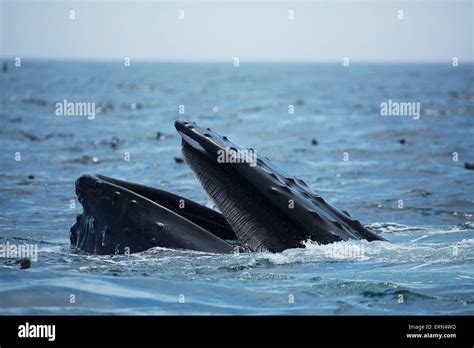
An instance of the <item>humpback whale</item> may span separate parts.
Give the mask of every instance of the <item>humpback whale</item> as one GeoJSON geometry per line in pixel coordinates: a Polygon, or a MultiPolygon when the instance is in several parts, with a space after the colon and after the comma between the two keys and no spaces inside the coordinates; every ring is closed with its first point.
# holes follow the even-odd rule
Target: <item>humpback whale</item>
{"type": "Polygon", "coordinates": [[[75,183],[77,197],[83,208],[83,213],[79,215],[70,230],[71,245],[82,251],[99,254],[132,253],[159,246],[169,248],[184,249],[216,253],[226,253],[252,251],[263,251],[278,252],[291,248],[303,247],[307,239],[322,244],[352,239],[386,240],[367,229],[357,220],[332,205],[311,190],[303,180],[293,177],[254,150],[239,145],[213,131],[209,128],[202,128],[194,122],[176,121],[175,127],[182,139],[182,152],[185,160],[208,195],[214,202],[219,212],[208,208],[182,196],[147,186],[101,175],[82,175],[75,183]]]}

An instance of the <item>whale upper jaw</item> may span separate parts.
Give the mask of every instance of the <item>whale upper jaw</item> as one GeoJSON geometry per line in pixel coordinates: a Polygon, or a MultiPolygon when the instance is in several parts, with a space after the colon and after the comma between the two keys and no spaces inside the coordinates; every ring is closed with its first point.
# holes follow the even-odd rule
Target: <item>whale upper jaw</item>
{"type": "Polygon", "coordinates": [[[182,150],[186,160],[208,194],[214,201],[243,245],[253,250],[267,250],[275,252],[301,246],[303,242],[309,239],[322,244],[351,239],[384,240],[384,239],[363,227],[361,223],[325,201],[322,197],[312,192],[304,181],[291,176],[268,159],[261,156],[252,149],[246,148],[230,141],[227,137],[221,136],[209,128],[203,128],[194,123],[183,121],[176,121],[175,126],[182,138],[182,150]]]}

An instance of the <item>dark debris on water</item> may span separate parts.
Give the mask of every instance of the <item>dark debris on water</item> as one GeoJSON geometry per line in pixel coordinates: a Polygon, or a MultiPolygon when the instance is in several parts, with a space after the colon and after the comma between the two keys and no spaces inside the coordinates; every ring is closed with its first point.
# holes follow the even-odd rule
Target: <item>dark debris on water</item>
{"type": "Polygon", "coordinates": [[[165,134],[162,134],[164,133],[158,131],[156,134],[156,138],[161,141],[164,141],[166,138],[165,134]]]}
{"type": "Polygon", "coordinates": [[[474,162],[465,162],[464,166],[465,168],[466,169],[470,170],[474,170],[474,162]]]}

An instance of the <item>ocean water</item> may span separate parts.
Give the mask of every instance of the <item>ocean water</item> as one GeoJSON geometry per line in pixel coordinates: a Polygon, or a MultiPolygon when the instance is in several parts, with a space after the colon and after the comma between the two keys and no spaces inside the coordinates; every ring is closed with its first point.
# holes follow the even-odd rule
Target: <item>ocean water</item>
{"type": "Polygon", "coordinates": [[[462,64],[456,69],[448,64],[351,64],[347,69],[337,64],[242,64],[237,68],[231,64],[203,63],[135,63],[126,68],[119,62],[23,61],[20,69],[10,65],[8,71],[1,73],[0,243],[38,245],[38,260],[25,270],[13,258],[0,259],[0,315],[27,314],[322,314],[334,315],[369,314],[405,314],[474,314],[474,215],[473,171],[464,168],[464,162],[474,162],[474,65],[462,64]],[[292,174],[305,180],[311,188],[336,206],[347,211],[391,242],[350,241],[323,246],[308,242],[305,249],[293,249],[278,253],[257,253],[222,255],[157,248],[133,255],[98,256],[78,253],[69,247],[69,228],[82,209],[74,194],[74,180],[83,173],[97,173],[159,187],[213,207],[188,167],[173,160],[180,155],[180,138],[172,125],[176,118],[191,120],[213,129],[240,144],[253,147],[292,174]],[[72,102],[94,102],[99,112],[94,118],[55,116],[55,104],[65,99],[72,102]],[[421,103],[421,117],[381,117],[380,104],[388,101],[421,103]],[[294,106],[294,115],[288,112],[289,104],[294,106]],[[179,106],[184,104],[185,114],[179,113],[179,106]],[[130,154],[130,161],[124,161],[124,153],[130,154]]]}

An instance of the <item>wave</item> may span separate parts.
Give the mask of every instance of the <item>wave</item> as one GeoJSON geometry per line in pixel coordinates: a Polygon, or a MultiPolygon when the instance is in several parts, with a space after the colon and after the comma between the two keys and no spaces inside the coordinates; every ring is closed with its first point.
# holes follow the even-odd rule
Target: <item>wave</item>
{"type": "Polygon", "coordinates": [[[323,246],[307,240],[305,248],[291,249],[278,253],[261,252],[224,255],[193,251],[156,248],[130,255],[91,255],[73,251],[68,244],[52,243],[25,238],[1,238],[16,243],[38,243],[39,259],[27,270],[18,270],[18,264],[1,264],[0,313],[5,314],[150,314],[236,314],[336,314],[341,315],[362,314],[473,314],[474,275],[472,270],[474,261],[474,239],[469,237],[472,232],[472,223],[442,228],[418,227],[385,222],[370,224],[371,228],[390,237],[394,242],[345,241],[323,246]],[[75,294],[82,301],[73,307],[65,302],[70,294],[75,294]],[[185,293],[190,303],[187,307],[176,304],[180,293],[185,293]],[[439,242],[431,242],[427,235],[450,236],[439,242]],[[297,301],[290,307],[287,302],[288,294],[295,294],[297,301]]]}
{"type": "Polygon", "coordinates": [[[261,252],[225,255],[185,250],[177,250],[157,247],[139,253],[128,255],[92,255],[74,251],[66,244],[57,244],[25,238],[2,238],[13,243],[38,243],[39,263],[32,267],[46,267],[60,270],[65,269],[77,272],[101,273],[110,275],[151,274],[156,272],[173,277],[190,278],[221,271],[233,273],[254,269],[270,269],[274,267],[300,264],[307,265],[319,265],[359,263],[364,264],[404,265],[408,269],[414,269],[474,261],[474,238],[470,238],[473,225],[470,223],[443,228],[417,227],[387,222],[366,225],[378,233],[386,234],[393,242],[352,240],[325,245],[320,245],[311,241],[306,241],[303,248],[289,249],[279,253],[261,252]],[[431,237],[452,235],[451,239],[440,242],[431,241],[431,237]]]}

